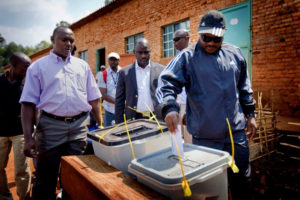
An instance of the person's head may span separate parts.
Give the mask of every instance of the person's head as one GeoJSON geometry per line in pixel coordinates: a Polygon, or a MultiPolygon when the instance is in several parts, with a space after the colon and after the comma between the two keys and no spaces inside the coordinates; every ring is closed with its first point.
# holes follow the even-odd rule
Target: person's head
{"type": "Polygon", "coordinates": [[[67,27],[58,27],[54,29],[53,34],[51,37],[51,39],[53,46],[53,52],[64,59],[70,55],[71,55],[72,50],[73,50],[75,38],[73,33],[71,29],[67,27]]]}
{"type": "Polygon", "coordinates": [[[202,46],[205,51],[210,54],[216,53],[220,48],[222,44],[223,40],[223,38],[226,28],[225,18],[221,12],[214,10],[212,10],[205,14],[202,18],[199,25],[198,32],[200,35],[200,39],[199,39],[202,46]]]}
{"type": "Polygon", "coordinates": [[[72,51],[71,50],[71,55],[74,56],[77,49],[76,45],[74,45],[72,51]]]}
{"type": "Polygon", "coordinates": [[[144,38],[141,38],[137,40],[134,50],[134,52],[138,65],[143,68],[147,66],[149,64],[151,49],[150,51],[150,46],[148,40],[144,38]]]}
{"type": "Polygon", "coordinates": [[[187,47],[189,43],[190,36],[189,35],[189,31],[185,29],[181,29],[177,30],[174,34],[174,35],[173,39],[175,48],[180,51],[187,47]]]}
{"type": "Polygon", "coordinates": [[[119,65],[120,57],[118,53],[112,52],[108,55],[108,61],[109,65],[113,70],[117,69],[118,65],[119,65]]]}
{"type": "Polygon", "coordinates": [[[107,68],[103,65],[100,66],[100,71],[103,71],[107,68]]]}
{"type": "Polygon", "coordinates": [[[10,62],[11,68],[10,72],[11,72],[13,77],[17,79],[22,79],[25,77],[27,69],[31,63],[31,59],[28,56],[21,52],[14,52],[10,58],[10,62]]]}

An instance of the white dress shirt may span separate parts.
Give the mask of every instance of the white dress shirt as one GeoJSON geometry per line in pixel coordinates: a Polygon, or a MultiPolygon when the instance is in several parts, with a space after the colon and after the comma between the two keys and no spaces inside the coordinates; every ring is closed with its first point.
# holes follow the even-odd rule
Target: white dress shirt
{"type": "Polygon", "coordinates": [[[150,60],[149,63],[145,68],[141,68],[136,61],[135,65],[136,73],[136,77],[138,93],[137,110],[142,112],[146,111],[148,112],[149,110],[146,105],[148,105],[151,110],[153,111],[154,109],[150,91],[150,70],[151,72],[150,60]]]}
{"type": "Polygon", "coordinates": [[[186,105],[187,97],[185,89],[185,86],[184,88],[183,86],[182,91],[181,93],[177,95],[177,103],[179,104],[186,105]]]}
{"type": "MultiPolygon", "coordinates": [[[[115,99],[116,94],[116,90],[118,79],[118,73],[121,68],[118,66],[117,72],[114,72],[109,66],[106,70],[107,73],[106,82],[105,84],[103,77],[103,71],[98,77],[98,87],[101,88],[106,88],[107,90],[107,95],[115,99]]],[[[103,106],[105,110],[113,114],[115,113],[115,104],[113,104],[104,100],[103,102],[103,106]]]]}

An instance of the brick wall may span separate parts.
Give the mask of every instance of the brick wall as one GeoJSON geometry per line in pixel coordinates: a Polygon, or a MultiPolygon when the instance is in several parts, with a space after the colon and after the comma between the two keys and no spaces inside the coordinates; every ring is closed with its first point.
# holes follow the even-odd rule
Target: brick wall
{"type": "Polygon", "coordinates": [[[262,1],[254,0],[252,6],[252,27],[253,67],[253,87],[254,91],[263,91],[264,102],[269,102],[273,101],[274,110],[279,110],[281,115],[300,117],[300,1],[292,0],[272,0],[262,1]]]}
{"type": "Polygon", "coordinates": [[[33,62],[37,60],[42,57],[49,55],[49,53],[53,47],[51,46],[38,52],[30,56],[30,57],[32,61],[33,62]]]}
{"type": "MultiPolygon", "coordinates": [[[[191,43],[195,43],[198,39],[197,29],[199,24],[200,19],[205,12],[212,9],[220,9],[240,3],[246,0],[168,0],[134,0],[130,1],[120,0],[116,0],[105,10],[104,14],[99,16],[92,14],[86,21],[82,20],[72,25],[75,34],[77,50],[76,55],[81,51],[88,50],[88,61],[94,74],[96,73],[96,50],[103,47],[106,47],[106,57],[109,52],[113,51],[121,54],[125,54],[126,48],[125,38],[129,36],[143,32],[145,37],[149,40],[152,50],[151,55],[151,59],[162,64],[167,64],[171,58],[163,58],[162,49],[162,26],[163,26],[186,19],[190,20],[191,43]]],[[[300,11],[300,2],[296,0],[252,0],[252,40],[253,56],[252,60],[253,76],[253,87],[254,91],[263,91],[263,102],[273,102],[274,110],[279,110],[280,114],[288,116],[300,117],[300,79],[300,43],[300,11]]]]}
{"type": "Polygon", "coordinates": [[[191,40],[192,44],[198,40],[197,29],[202,15],[207,11],[211,9],[219,9],[242,2],[237,0],[233,1],[226,0],[220,1],[214,1],[210,0],[206,1],[184,0],[185,1],[171,0],[165,1],[149,0],[132,0],[134,1],[129,1],[121,6],[116,8],[111,12],[105,14],[100,17],[96,18],[88,23],[74,29],[78,51],[89,50],[89,62],[95,73],[96,69],[96,50],[102,47],[106,47],[106,54],[112,51],[122,54],[126,53],[125,38],[142,32],[144,33],[144,37],[148,39],[150,43],[152,51],[151,54],[151,59],[162,64],[167,64],[170,60],[170,58],[163,58],[162,53],[162,26],[168,25],[186,19],[190,19],[191,40]]]}

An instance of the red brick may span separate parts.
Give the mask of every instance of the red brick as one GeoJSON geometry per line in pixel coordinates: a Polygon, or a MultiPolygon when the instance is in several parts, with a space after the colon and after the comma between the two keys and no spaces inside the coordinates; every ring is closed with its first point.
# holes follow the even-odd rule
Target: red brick
{"type": "MultiPolygon", "coordinates": [[[[263,95],[265,102],[271,100],[269,93],[273,90],[273,104],[275,109],[281,114],[294,117],[300,117],[299,109],[300,105],[299,99],[300,95],[299,82],[300,84],[300,30],[299,26],[300,22],[300,4],[299,0],[252,0],[252,46],[253,50],[252,61],[253,80],[252,81],[254,91],[265,91],[269,95],[263,95]]],[[[246,0],[221,0],[217,1],[209,0],[186,0],[182,1],[174,0],[163,0],[159,1],[151,0],[131,0],[103,15],[74,30],[76,38],[77,53],[84,50],[88,50],[89,63],[94,74],[96,71],[96,49],[106,47],[106,54],[112,51],[122,54],[126,53],[125,38],[132,35],[143,32],[145,37],[149,40],[152,48],[152,54],[151,59],[166,65],[172,58],[163,58],[162,53],[162,27],[166,25],[186,19],[190,19],[191,35],[191,43],[195,43],[198,39],[197,29],[200,19],[204,13],[211,9],[219,9],[237,4],[246,0]]],[[[39,53],[36,58],[41,56],[39,53]]]]}

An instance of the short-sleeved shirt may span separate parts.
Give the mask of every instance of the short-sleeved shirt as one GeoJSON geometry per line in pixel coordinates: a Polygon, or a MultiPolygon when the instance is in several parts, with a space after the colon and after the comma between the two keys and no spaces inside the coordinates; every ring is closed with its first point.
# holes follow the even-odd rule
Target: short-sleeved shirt
{"type": "Polygon", "coordinates": [[[100,98],[100,93],[95,80],[88,64],[84,60],[71,56],[69,56],[64,60],[51,51],[49,55],[38,60],[31,64],[27,71],[25,84],[24,87],[20,102],[29,102],[35,104],[39,109],[54,115],[68,117],[77,115],[82,112],[90,111],[92,107],[88,102],[100,98]]]}
{"type": "MultiPolygon", "coordinates": [[[[115,99],[117,83],[118,81],[118,73],[120,69],[119,65],[118,68],[117,72],[114,72],[110,67],[106,69],[107,75],[106,80],[106,84],[103,78],[103,72],[100,73],[98,77],[98,87],[101,88],[106,88],[107,92],[107,95],[110,96],[115,99]]],[[[115,112],[115,105],[104,100],[103,102],[103,106],[105,110],[109,112],[114,114],[115,112]]]]}
{"type": "Polygon", "coordinates": [[[0,137],[9,137],[19,135],[23,134],[22,133],[22,129],[20,111],[21,113],[21,105],[19,102],[20,97],[22,92],[23,85],[21,81],[17,81],[13,83],[9,82],[7,78],[8,74],[8,71],[7,73],[1,74],[0,77],[0,92],[1,96],[0,101],[1,108],[0,111],[0,137]]]}

